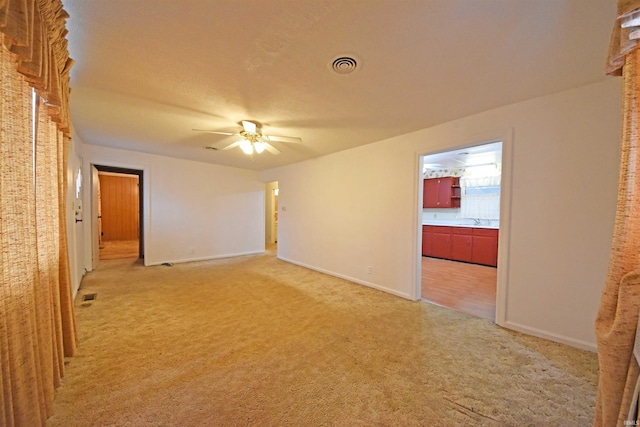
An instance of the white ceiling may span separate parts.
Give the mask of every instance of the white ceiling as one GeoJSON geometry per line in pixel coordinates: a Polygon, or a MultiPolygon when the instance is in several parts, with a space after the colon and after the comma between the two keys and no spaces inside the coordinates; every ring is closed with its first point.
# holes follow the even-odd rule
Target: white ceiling
{"type": "Polygon", "coordinates": [[[428,170],[458,169],[473,166],[482,166],[502,163],[502,142],[496,142],[463,148],[427,155],[423,157],[424,170],[428,170]]]}
{"type": "Polygon", "coordinates": [[[62,0],[71,17],[68,21],[70,52],[76,63],[72,71],[71,113],[74,127],[82,142],[258,170],[280,166],[385,139],[508,104],[607,79],[603,72],[610,32],[616,12],[615,0],[267,0],[62,0]],[[208,145],[221,148],[235,141],[234,137],[192,132],[193,128],[235,132],[244,118],[262,123],[264,133],[300,137],[303,144],[272,143],[283,152],[279,156],[265,152],[250,158],[239,149],[224,151],[203,150],[208,145]],[[350,54],[360,61],[358,71],[342,76],[330,70],[328,64],[341,54],[350,54]]]}

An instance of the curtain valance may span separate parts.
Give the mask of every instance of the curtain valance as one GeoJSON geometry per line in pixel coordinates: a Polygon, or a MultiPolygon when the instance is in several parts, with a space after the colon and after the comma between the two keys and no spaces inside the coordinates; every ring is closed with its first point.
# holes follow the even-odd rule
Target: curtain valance
{"type": "Polygon", "coordinates": [[[638,42],[640,39],[640,0],[618,0],[618,16],[614,26],[611,38],[609,52],[606,68],[606,74],[621,76],[626,55],[638,47],[638,42]]]}
{"type": "Polygon", "coordinates": [[[68,52],[66,21],[69,15],[63,8],[61,0],[0,0],[0,32],[4,33],[3,42],[6,48],[16,55],[18,62],[18,70],[46,102],[48,114],[66,136],[70,136],[71,132],[69,106],[69,72],[73,64],[68,52]]]}

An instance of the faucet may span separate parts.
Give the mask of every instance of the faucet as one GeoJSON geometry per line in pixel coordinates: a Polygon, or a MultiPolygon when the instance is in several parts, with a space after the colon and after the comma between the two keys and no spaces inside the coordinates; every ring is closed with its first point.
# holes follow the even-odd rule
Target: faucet
{"type": "Polygon", "coordinates": [[[481,220],[476,218],[473,218],[474,224],[475,225],[479,225],[481,224],[481,220]]]}

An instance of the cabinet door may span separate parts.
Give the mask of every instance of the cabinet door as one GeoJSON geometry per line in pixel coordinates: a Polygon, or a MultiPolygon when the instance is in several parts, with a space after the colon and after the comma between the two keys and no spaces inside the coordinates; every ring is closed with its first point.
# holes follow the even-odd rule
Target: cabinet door
{"type": "Polygon", "coordinates": [[[440,207],[438,201],[438,179],[424,179],[423,196],[423,208],[436,208],[440,207]]]}
{"type": "Polygon", "coordinates": [[[471,229],[459,228],[453,228],[451,238],[451,259],[457,261],[472,262],[472,233],[471,229]]]}
{"type": "Polygon", "coordinates": [[[473,241],[472,262],[485,265],[493,266],[497,266],[498,236],[498,231],[491,229],[474,229],[473,241]]]}
{"type": "Polygon", "coordinates": [[[451,207],[451,203],[452,177],[446,177],[444,178],[440,178],[438,184],[438,206],[443,208],[447,208],[451,207]]]}
{"type": "Polygon", "coordinates": [[[424,179],[423,190],[423,208],[447,208],[460,207],[460,197],[459,178],[447,177],[441,178],[424,179]]]}
{"type": "Polygon", "coordinates": [[[432,234],[428,226],[423,226],[422,237],[422,255],[425,256],[432,256],[432,234]]]}
{"type": "Polygon", "coordinates": [[[445,234],[441,233],[433,233],[432,238],[432,256],[440,258],[444,258],[449,259],[451,252],[451,236],[449,233],[445,234]]]}

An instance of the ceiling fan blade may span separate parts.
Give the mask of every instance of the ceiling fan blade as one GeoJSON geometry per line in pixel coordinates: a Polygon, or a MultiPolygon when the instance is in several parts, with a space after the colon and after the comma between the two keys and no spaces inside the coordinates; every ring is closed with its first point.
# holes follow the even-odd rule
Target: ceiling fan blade
{"type": "Polygon", "coordinates": [[[255,134],[257,130],[257,125],[251,121],[243,120],[241,122],[245,132],[252,134],[255,134]]]}
{"type": "Polygon", "coordinates": [[[298,137],[283,136],[269,135],[264,135],[265,138],[271,141],[275,141],[289,143],[302,143],[302,139],[298,137]]]}
{"type": "Polygon", "coordinates": [[[208,133],[224,135],[231,136],[238,136],[240,135],[236,133],[222,132],[214,131],[210,130],[194,129],[192,129],[192,131],[208,133]]]}
{"type": "Polygon", "coordinates": [[[223,150],[227,150],[232,149],[239,146],[240,145],[240,141],[237,141],[221,149],[223,150]]]}
{"type": "Polygon", "coordinates": [[[264,148],[272,154],[276,155],[280,154],[280,150],[279,150],[270,144],[266,142],[264,142],[265,146],[266,147],[264,148]]]}

